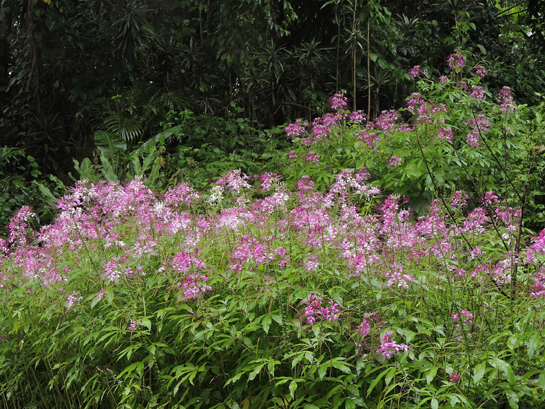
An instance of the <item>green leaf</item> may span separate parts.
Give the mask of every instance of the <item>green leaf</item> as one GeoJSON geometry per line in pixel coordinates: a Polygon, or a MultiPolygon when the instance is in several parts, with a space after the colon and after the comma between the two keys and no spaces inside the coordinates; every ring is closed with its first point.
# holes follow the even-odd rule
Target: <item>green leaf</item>
{"type": "Polygon", "coordinates": [[[104,157],[110,161],[115,159],[115,157],[120,151],[125,151],[127,147],[126,143],[121,140],[117,134],[110,133],[105,131],[96,131],[94,135],[95,144],[99,149],[104,157]]]}
{"type": "Polygon", "coordinates": [[[476,384],[481,380],[485,373],[486,367],[486,362],[483,362],[479,364],[474,368],[473,382],[476,384]]]}
{"type": "Polygon", "coordinates": [[[431,408],[434,409],[438,409],[439,405],[439,403],[436,398],[432,398],[431,401],[431,408]]]}
{"type": "Polygon", "coordinates": [[[343,358],[334,358],[334,359],[330,361],[330,365],[337,369],[341,370],[342,372],[350,374],[351,372],[350,368],[343,362],[343,358]]]}
{"type": "Polygon", "coordinates": [[[541,388],[544,393],[545,391],[545,372],[542,372],[539,377],[538,380],[538,384],[541,388]]]}
{"type": "Polygon", "coordinates": [[[149,319],[145,318],[144,317],[141,321],[141,324],[149,330],[151,330],[151,321],[149,319]]]}
{"type": "Polygon", "coordinates": [[[114,182],[119,180],[117,175],[112,165],[108,159],[103,155],[101,155],[102,168],[101,171],[105,179],[110,182],[114,182]]]}
{"type": "Polygon", "coordinates": [[[390,371],[391,371],[391,368],[387,368],[379,374],[371,384],[367,392],[367,397],[370,395],[373,390],[384,376],[390,371]]]}
{"type": "Polygon", "coordinates": [[[435,377],[437,372],[439,368],[435,366],[434,366],[427,372],[426,379],[428,385],[432,382],[435,377]]]}
{"type": "Polygon", "coordinates": [[[267,315],[263,318],[262,322],[262,326],[264,331],[268,334],[270,327],[270,326],[272,322],[271,317],[268,315],[267,315]]]}
{"type": "Polygon", "coordinates": [[[137,373],[141,373],[143,371],[144,367],[144,363],[142,362],[136,362],[130,365],[126,368],[119,374],[118,378],[120,378],[125,374],[130,374],[134,371],[136,370],[137,373]]]}
{"type": "Polygon", "coordinates": [[[297,388],[297,383],[295,380],[291,382],[289,386],[289,390],[292,397],[293,399],[295,396],[295,392],[297,388]]]}
{"type": "Polygon", "coordinates": [[[498,358],[492,358],[490,364],[501,371],[511,386],[514,386],[516,382],[516,379],[513,371],[510,365],[506,362],[498,358]]]}
{"type": "Polygon", "coordinates": [[[519,399],[515,391],[511,390],[506,390],[505,392],[507,396],[509,404],[512,409],[518,409],[519,407],[518,403],[519,399]]]}
{"type": "Polygon", "coordinates": [[[396,373],[396,367],[392,367],[385,377],[385,384],[388,385],[394,377],[396,373]]]}
{"type": "Polygon", "coordinates": [[[236,383],[242,376],[245,372],[239,372],[234,376],[226,381],[225,386],[226,386],[232,383],[236,383]]]}
{"type": "Polygon", "coordinates": [[[318,373],[320,380],[323,380],[328,369],[329,369],[329,365],[326,363],[322,363],[319,368],[318,373]]]}
{"type": "Polygon", "coordinates": [[[541,344],[540,335],[536,333],[531,337],[530,338],[528,342],[528,356],[531,360],[537,348],[539,348],[540,344],[541,344]]]}
{"type": "Polygon", "coordinates": [[[263,363],[259,365],[249,374],[249,376],[248,380],[251,381],[257,376],[265,365],[265,363],[263,363]]]}

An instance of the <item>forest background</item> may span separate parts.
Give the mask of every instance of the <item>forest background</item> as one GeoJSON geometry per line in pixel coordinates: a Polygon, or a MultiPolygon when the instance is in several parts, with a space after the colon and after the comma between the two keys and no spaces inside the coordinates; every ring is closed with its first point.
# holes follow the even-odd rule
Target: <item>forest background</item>
{"type": "Polygon", "coordinates": [[[75,175],[73,158],[100,164],[100,148],[110,150],[111,172],[123,178],[132,153],[142,143],[167,130],[159,142],[172,139],[176,144],[160,143],[146,169],[155,167],[158,185],[166,185],[174,174],[204,183],[225,171],[236,168],[257,173],[256,162],[273,158],[277,149],[288,149],[289,142],[282,136],[282,126],[301,117],[309,121],[327,111],[327,98],[343,89],[350,100],[350,109],[364,109],[372,120],[383,110],[401,108],[416,83],[408,73],[415,64],[426,68],[428,74],[437,76],[447,68],[446,57],[457,50],[465,50],[472,59],[487,66],[490,89],[509,84],[519,104],[537,105],[545,92],[544,35],[545,1],[479,1],[273,0],[170,0],[166,1],[122,0],[82,1],[54,0],[3,0],[0,4],[0,225],[5,227],[16,209],[32,203],[45,222],[53,216],[43,201],[51,193],[58,198],[75,175]],[[111,150],[126,154],[122,159],[111,150]]]}

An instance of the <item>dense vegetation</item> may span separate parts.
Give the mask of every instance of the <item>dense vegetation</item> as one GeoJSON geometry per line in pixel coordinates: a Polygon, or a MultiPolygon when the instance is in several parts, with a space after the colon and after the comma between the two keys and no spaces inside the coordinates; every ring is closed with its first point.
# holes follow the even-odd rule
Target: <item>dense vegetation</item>
{"type": "Polygon", "coordinates": [[[5,0],[0,3],[0,335],[0,406],[19,408],[350,408],[423,407],[512,408],[545,407],[545,383],[542,303],[545,296],[545,117],[543,56],[545,1],[472,1],[250,0],[105,1],[5,0]]]}
{"type": "MultiPolygon", "coordinates": [[[[75,161],[81,178],[56,204],[59,213],[52,224],[37,229],[32,227],[36,216],[30,207],[22,207],[10,221],[8,238],[0,241],[2,308],[0,312],[0,359],[1,399],[5,407],[248,408],[466,407],[471,408],[544,407],[545,385],[542,301],[545,296],[545,230],[534,235],[528,226],[540,225],[544,212],[534,193],[542,180],[545,103],[535,108],[517,104],[509,87],[487,89],[485,67],[471,63],[463,53],[454,53],[447,59],[449,75],[434,79],[418,65],[409,71],[417,90],[408,97],[406,107],[369,120],[363,111],[349,111],[347,98],[340,92],[329,99],[330,111],[308,123],[300,119],[286,126],[285,135],[292,142],[286,149],[273,142],[279,136],[260,132],[265,159],[252,163],[249,156],[240,155],[247,169],[272,169],[250,178],[239,169],[227,171],[210,186],[207,181],[218,170],[213,162],[170,177],[166,191],[154,188],[161,179],[158,151],[176,148],[182,153],[202,149],[176,143],[180,126],[165,125],[165,130],[131,153],[115,133],[97,133],[101,162],[75,161]]],[[[250,125],[240,120],[232,135],[250,125]]],[[[182,114],[179,123],[197,120],[182,114]]]]}
{"type": "MultiPolygon", "coordinates": [[[[543,60],[545,2],[541,0],[476,2],[463,0],[376,1],[350,0],[160,0],[103,0],[99,1],[37,0],[5,0],[0,3],[0,148],[2,177],[0,195],[11,200],[0,215],[0,226],[4,227],[15,210],[42,192],[30,182],[36,179],[61,194],[60,182],[48,179],[51,174],[64,183],[70,183],[69,173],[74,171],[72,158],[98,161],[96,131],[106,131],[117,135],[126,145],[128,151],[162,131],[165,124],[182,125],[176,118],[183,111],[192,119],[177,135],[180,143],[200,150],[187,156],[186,165],[203,160],[211,146],[222,150],[222,156],[239,155],[241,146],[260,156],[264,151],[262,129],[271,129],[302,117],[308,121],[325,113],[327,98],[344,89],[353,110],[362,109],[374,120],[383,110],[402,107],[414,84],[408,70],[419,64],[431,75],[441,75],[448,65],[446,57],[457,50],[466,50],[477,62],[487,67],[489,84],[495,89],[507,84],[520,104],[536,105],[545,91],[543,60]]],[[[166,157],[158,170],[168,179],[172,170],[166,157]]],[[[51,220],[51,215],[35,201],[41,220],[51,220]]]]}

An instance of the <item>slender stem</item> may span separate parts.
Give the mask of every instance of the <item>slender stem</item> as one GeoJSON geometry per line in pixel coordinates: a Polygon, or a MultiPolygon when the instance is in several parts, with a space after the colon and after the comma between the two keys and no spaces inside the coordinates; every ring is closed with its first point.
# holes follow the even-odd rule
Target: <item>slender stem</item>
{"type": "Polygon", "coordinates": [[[368,90],[368,110],[367,114],[369,120],[371,117],[371,89],[370,68],[370,9],[369,11],[368,21],[367,28],[367,58],[368,90]]]}
{"type": "Polygon", "coordinates": [[[356,91],[357,93],[356,86],[357,81],[356,64],[356,51],[357,43],[356,22],[357,0],[355,0],[354,8],[353,13],[353,30],[352,28],[353,42],[352,54],[353,64],[353,93],[354,97],[353,104],[353,110],[355,111],[357,110],[356,105],[356,91]]]}
{"type": "MultiPolygon", "coordinates": [[[[437,186],[434,178],[432,173],[430,169],[418,136],[418,134],[416,131],[416,139],[420,152],[429,175],[437,195],[438,195],[445,209],[454,223],[456,221],[455,215],[451,211],[446,204],[443,196],[440,192],[437,186]]],[[[501,288],[498,283],[494,280],[488,271],[486,273],[489,278],[496,287],[506,298],[510,298],[501,288]]],[[[464,234],[465,233],[460,232],[461,236],[471,250],[475,249],[474,248],[464,234]]],[[[477,256],[477,258],[480,262],[480,257],[477,256]]]]}

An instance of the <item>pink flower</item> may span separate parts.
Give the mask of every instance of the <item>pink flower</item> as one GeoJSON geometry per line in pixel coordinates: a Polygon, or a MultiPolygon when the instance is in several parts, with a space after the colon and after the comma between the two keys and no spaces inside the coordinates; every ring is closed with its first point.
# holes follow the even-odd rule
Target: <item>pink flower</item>
{"type": "Polygon", "coordinates": [[[216,183],[216,185],[224,186],[226,185],[229,190],[234,192],[238,194],[240,193],[241,188],[245,188],[250,189],[251,187],[246,181],[248,178],[248,176],[244,174],[241,176],[241,169],[236,169],[238,170],[228,171],[228,174],[220,178],[216,183]]]}
{"type": "Polygon", "coordinates": [[[449,377],[452,383],[457,383],[460,377],[460,375],[456,373],[453,373],[449,375],[449,377]]]}
{"type": "Polygon", "coordinates": [[[467,194],[463,191],[456,191],[453,196],[451,200],[451,206],[456,207],[466,207],[467,203],[466,199],[468,199],[468,198],[467,194]]]}
{"type": "Polygon", "coordinates": [[[481,77],[481,78],[487,75],[486,69],[482,66],[478,65],[474,67],[474,69],[477,75],[481,77]]]}
{"type": "Polygon", "coordinates": [[[484,99],[485,95],[485,91],[483,87],[479,86],[474,86],[476,87],[472,87],[471,94],[471,96],[477,99],[484,99]]]}
{"type": "Polygon", "coordinates": [[[9,224],[8,228],[10,232],[8,237],[8,241],[10,244],[25,245],[27,242],[27,235],[26,228],[30,226],[28,226],[27,222],[30,217],[36,217],[35,213],[32,212],[32,207],[28,206],[22,206],[19,210],[11,220],[9,224]]]}
{"type": "Polygon", "coordinates": [[[344,95],[343,93],[339,93],[330,98],[330,106],[333,110],[337,111],[341,110],[346,109],[348,105],[347,103],[347,99],[344,95]]]}
{"type": "Polygon", "coordinates": [[[369,323],[368,323],[366,319],[364,319],[364,321],[360,324],[358,328],[361,335],[363,337],[367,336],[370,332],[371,327],[369,323]]]}
{"type": "Polygon", "coordinates": [[[308,304],[306,305],[305,312],[302,317],[307,319],[307,323],[310,325],[314,325],[318,319],[321,321],[327,320],[328,322],[337,321],[338,319],[338,314],[341,312],[338,304],[331,300],[329,307],[323,307],[322,305],[323,301],[322,297],[315,294],[311,294],[309,301],[304,304],[308,304]]]}
{"type": "Polygon", "coordinates": [[[496,205],[500,203],[500,201],[497,195],[492,191],[488,191],[490,192],[486,192],[485,197],[481,199],[483,204],[490,207],[496,205]]]}
{"type": "Polygon", "coordinates": [[[451,80],[446,76],[441,76],[440,75],[439,80],[441,84],[445,84],[449,82],[451,80]]]}
{"type": "Polygon", "coordinates": [[[384,335],[380,339],[381,345],[378,351],[384,359],[388,359],[399,352],[408,353],[409,346],[404,344],[399,344],[395,341],[390,341],[394,334],[394,331],[386,331],[384,335]]]}
{"type": "Polygon", "coordinates": [[[320,162],[320,156],[313,151],[310,151],[307,155],[307,156],[306,160],[311,163],[316,163],[320,162]]]}
{"type": "Polygon", "coordinates": [[[468,85],[466,81],[461,81],[457,83],[456,82],[456,87],[464,89],[464,90],[467,89],[468,85]]]}
{"type": "Polygon", "coordinates": [[[355,111],[350,114],[350,121],[353,122],[359,123],[363,122],[366,118],[366,114],[361,110],[357,110],[359,111],[355,111]]]}
{"type": "Polygon", "coordinates": [[[459,53],[455,53],[450,55],[447,61],[451,70],[455,70],[457,68],[460,70],[464,65],[464,63],[463,56],[459,53]]]}
{"type": "Polygon", "coordinates": [[[265,191],[269,191],[272,185],[279,182],[279,178],[277,174],[269,173],[271,172],[267,172],[261,175],[261,177],[262,183],[260,187],[265,191]]]}
{"type": "Polygon", "coordinates": [[[295,123],[287,125],[285,129],[286,132],[288,137],[291,137],[300,136],[306,133],[306,126],[308,126],[308,124],[304,122],[300,119],[295,122],[295,123]]]}
{"type": "Polygon", "coordinates": [[[402,159],[398,157],[394,156],[392,156],[389,162],[389,166],[395,167],[396,166],[400,165],[402,161],[402,159]]]}
{"type": "Polygon", "coordinates": [[[206,292],[212,290],[212,287],[206,284],[208,279],[205,275],[191,274],[185,278],[185,281],[178,283],[178,287],[183,291],[184,291],[183,296],[189,299],[194,299],[200,296],[206,292]]]}
{"type": "Polygon", "coordinates": [[[79,296],[79,293],[75,291],[73,291],[67,299],[68,305],[68,310],[70,310],[73,306],[77,305],[81,304],[80,303],[83,299],[83,297],[79,296]]]}
{"type": "Polygon", "coordinates": [[[514,106],[513,108],[514,101],[510,87],[505,86],[499,91],[498,96],[498,100],[500,103],[500,112],[505,113],[510,113],[514,112],[514,106]]]}
{"type": "Polygon", "coordinates": [[[409,74],[414,78],[419,77],[417,76],[422,75],[426,76],[427,74],[424,70],[423,71],[419,65],[416,65],[418,66],[414,66],[410,71],[409,74]]]}
{"type": "Polygon", "coordinates": [[[439,131],[437,138],[449,141],[451,141],[453,137],[453,134],[452,129],[448,128],[441,128],[439,131]]]}

